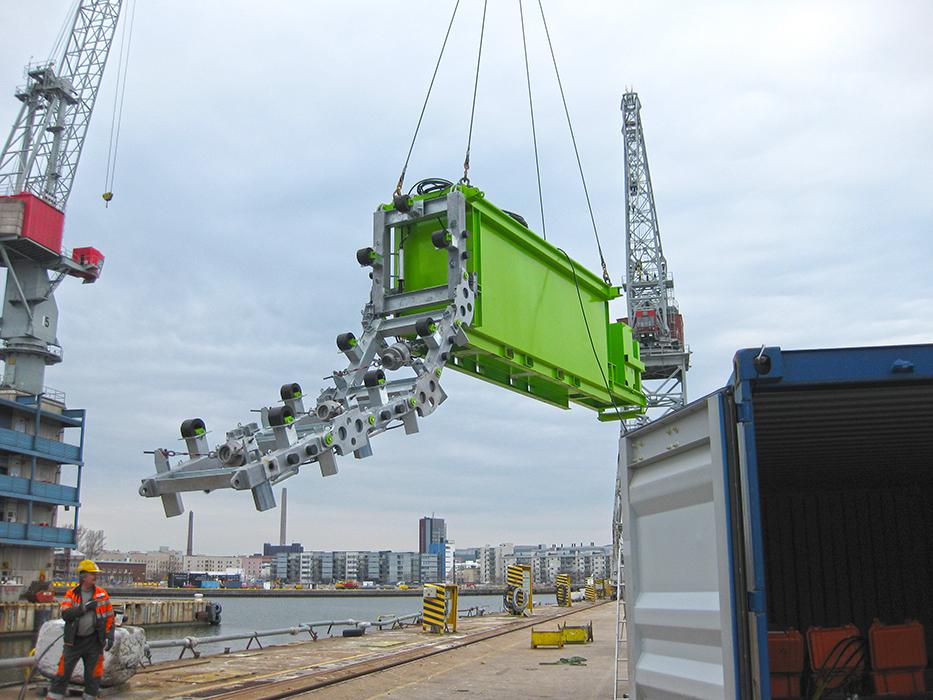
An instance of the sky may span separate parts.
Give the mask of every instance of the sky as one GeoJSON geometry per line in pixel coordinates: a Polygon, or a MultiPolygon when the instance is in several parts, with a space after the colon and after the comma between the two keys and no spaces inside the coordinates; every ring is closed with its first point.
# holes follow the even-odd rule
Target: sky
{"type": "MultiPolygon", "coordinates": [[[[297,380],[313,396],[331,370],[344,366],[332,340],[341,331],[357,329],[370,282],[353,255],[371,241],[371,212],[394,188],[454,3],[434,1],[334,3],[164,0],[138,3],[112,204],[102,202],[117,63],[109,65],[66,214],[65,246],[94,245],[107,255],[103,276],[94,286],[67,280],[57,291],[64,362],[48,370],[46,384],[67,392],[69,406],[88,409],[81,524],[106,530],[109,546],[123,548],[184,547],[186,518],[165,519],[159,500],[139,497],[139,481],[154,471],[148,449],[179,449],[178,426],[185,417],[204,417],[215,441],[261,406],[275,404],[280,384],[297,380]]],[[[544,1],[544,6],[610,273],[619,284],[625,267],[620,96],[627,88],[638,91],[663,243],[693,354],[687,392],[695,399],[725,384],[736,349],[764,344],[800,348],[930,342],[933,313],[933,80],[932,5],[926,2],[634,3],[544,1]]],[[[609,542],[619,429],[580,407],[563,412],[453,372],[443,378],[449,399],[412,437],[395,430],[374,440],[373,458],[342,461],[339,475],[323,479],[315,467],[288,481],[290,538],[310,549],[417,549],[417,518],[434,512],[460,547],[503,542],[559,544],[609,542]]],[[[534,230],[540,223],[517,3],[489,2],[472,146],[470,179],[496,204],[524,214],[534,230]]],[[[594,271],[599,263],[537,5],[524,3],[549,238],[594,271]]],[[[458,180],[465,148],[482,3],[462,1],[406,180],[437,176],[458,180]]],[[[71,2],[0,0],[0,126],[13,123],[25,62],[46,56],[71,2]]],[[[201,553],[249,553],[278,537],[278,510],[258,514],[248,493],[225,491],[184,497],[195,516],[195,550],[201,553]]]]}

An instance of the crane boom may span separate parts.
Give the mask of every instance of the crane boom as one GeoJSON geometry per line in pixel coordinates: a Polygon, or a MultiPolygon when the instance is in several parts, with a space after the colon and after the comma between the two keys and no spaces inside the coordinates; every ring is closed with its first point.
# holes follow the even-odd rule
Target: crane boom
{"type": "Polygon", "coordinates": [[[122,0],[82,0],[75,14],[69,37],[59,61],[29,66],[26,71],[27,83],[15,92],[22,105],[0,157],[0,194],[31,193],[59,210],[64,211],[72,186],[120,14],[122,0]]]}

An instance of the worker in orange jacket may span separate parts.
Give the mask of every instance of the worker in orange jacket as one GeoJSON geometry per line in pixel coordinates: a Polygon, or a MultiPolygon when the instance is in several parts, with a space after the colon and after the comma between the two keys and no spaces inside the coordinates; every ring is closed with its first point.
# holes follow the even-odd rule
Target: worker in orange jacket
{"type": "Polygon", "coordinates": [[[57,674],[49,689],[47,700],[63,700],[71,676],[78,661],[83,659],[85,684],[83,700],[93,700],[97,698],[103,673],[104,651],[109,651],[114,645],[114,616],[112,604],[106,591],[96,585],[96,575],[101,571],[92,560],[83,560],[78,564],[79,585],[67,591],[61,606],[61,616],[64,621],[64,649],[58,665],[57,674]]]}

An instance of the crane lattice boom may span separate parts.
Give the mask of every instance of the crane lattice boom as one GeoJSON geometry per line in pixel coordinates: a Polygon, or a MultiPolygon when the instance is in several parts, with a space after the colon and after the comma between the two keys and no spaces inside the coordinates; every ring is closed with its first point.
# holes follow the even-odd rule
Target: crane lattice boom
{"type": "Polygon", "coordinates": [[[63,212],[68,199],[121,10],[122,0],[83,0],[77,10],[69,38],[60,61],[27,67],[27,83],[15,93],[22,105],[0,157],[0,196],[29,192],[63,212]]]}

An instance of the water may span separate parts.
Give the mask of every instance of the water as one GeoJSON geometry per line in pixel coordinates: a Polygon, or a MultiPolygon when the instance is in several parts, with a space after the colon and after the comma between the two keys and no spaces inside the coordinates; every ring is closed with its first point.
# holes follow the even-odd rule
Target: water
{"type": "MultiPolygon", "coordinates": [[[[348,595],[339,597],[269,597],[265,596],[216,598],[223,608],[221,624],[216,626],[201,624],[163,626],[146,629],[147,639],[176,639],[188,636],[204,637],[223,634],[237,634],[290,627],[310,621],[349,619],[360,621],[374,621],[380,616],[401,616],[420,612],[422,599],[418,596],[361,597],[348,595]]],[[[471,595],[459,597],[459,608],[461,615],[470,607],[485,606],[488,614],[502,611],[502,595],[471,595]]],[[[0,638],[0,659],[27,655],[31,648],[31,639],[24,637],[8,639],[0,638]]],[[[202,645],[197,648],[204,655],[222,653],[227,646],[233,651],[243,650],[247,643],[246,639],[202,645]]],[[[284,635],[261,638],[263,646],[310,639],[308,634],[296,635],[284,635]]],[[[181,649],[152,649],[152,661],[176,660],[181,649]]],[[[536,604],[555,604],[555,594],[534,595],[536,604]]],[[[21,671],[0,672],[0,682],[21,678],[21,671]]],[[[319,637],[326,634],[326,627],[317,630],[319,637]]],[[[342,628],[338,628],[331,634],[340,634],[342,628]]]]}

